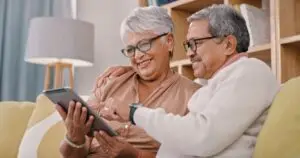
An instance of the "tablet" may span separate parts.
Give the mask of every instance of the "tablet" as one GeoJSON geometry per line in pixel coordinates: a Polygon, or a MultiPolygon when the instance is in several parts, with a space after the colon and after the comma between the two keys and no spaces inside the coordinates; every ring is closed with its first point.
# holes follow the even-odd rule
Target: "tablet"
{"type": "Polygon", "coordinates": [[[86,107],[87,109],[87,121],[90,115],[94,116],[94,120],[90,131],[87,135],[89,136],[93,136],[93,132],[101,130],[106,132],[108,135],[113,136],[117,136],[117,133],[108,125],[107,125],[105,121],[100,117],[90,108],[86,102],[81,99],[72,89],[68,88],[61,88],[57,89],[53,89],[44,91],[43,94],[49,98],[54,104],[58,104],[59,105],[67,112],[68,110],[69,102],[73,100],[75,102],[80,102],[82,105],[82,107],[86,107]]]}

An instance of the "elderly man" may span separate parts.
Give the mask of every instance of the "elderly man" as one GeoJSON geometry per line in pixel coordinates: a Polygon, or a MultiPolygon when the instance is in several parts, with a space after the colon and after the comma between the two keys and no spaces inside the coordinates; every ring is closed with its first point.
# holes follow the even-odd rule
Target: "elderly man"
{"type": "MultiPolygon", "coordinates": [[[[267,109],[271,103],[279,88],[278,84],[275,77],[268,66],[260,60],[252,58],[248,58],[245,52],[248,50],[249,42],[249,35],[245,21],[242,16],[231,7],[226,5],[214,5],[203,9],[195,13],[188,18],[189,26],[186,42],[184,44],[187,54],[191,61],[194,72],[194,76],[201,79],[203,87],[196,91],[189,101],[188,105],[189,113],[184,116],[180,116],[168,113],[163,108],[150,109],[139,103],[132,106],[128,110],[128,118],[122,118],[125,120],[129,119],[134,124],[139,127],[144,129],[147,133],[162,144],[156,157],[165,158],[209,157],[222,158],[251,158],[255,145],[257,136],[263,124],[267,109]]],[[[117,111],[112,110],[110,114],[107,118],[116,118],[117,111]]]]}

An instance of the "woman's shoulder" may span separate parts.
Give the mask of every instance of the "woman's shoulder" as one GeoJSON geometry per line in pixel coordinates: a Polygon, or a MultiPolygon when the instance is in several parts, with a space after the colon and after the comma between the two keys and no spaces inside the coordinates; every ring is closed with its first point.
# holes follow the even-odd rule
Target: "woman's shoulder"
{"type": "Polygon", "coordinates": [[[123,89],[121,88],[123,87],[128,88],[133,81],[131,80],[133,80],[136,73],[132,70],[129,71],[125,73],[120,76],[117,77],[104,79],[104,81],[100,84],[96,82],[96,87],[94,93],[98,100],[103,100],[108,96],[115,92],[117,90],[123,89]]]}
{"type": "Polygon", "coordinates": [[[179,84],[181,89],[184,89],[194,91],[198,90],[201,86],[201,85],[186,77],[177,73],[175,74],[178,75],[178,84],[179,84]]]}

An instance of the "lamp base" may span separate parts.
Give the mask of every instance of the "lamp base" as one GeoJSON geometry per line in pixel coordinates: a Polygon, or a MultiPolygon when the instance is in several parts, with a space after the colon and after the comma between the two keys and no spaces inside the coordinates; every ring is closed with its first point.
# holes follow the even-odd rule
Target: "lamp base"
{"type": "Polygon", "coordinates": [[[62,88],[63,78],[63,71],[65,68],[69,70],[69,80],[70,88],[74,89],[72,88],[74,87],[73,70],[73,65],[68,63],[67,63],[55,62],[57,63],[52,63],[47,65],[46,68],[45,75],[44,86],[44,90],[48,90],[50,86],[50,79],[51,75],[50,74],[51,68],[55,68],[55,73],[54,88],[62,88]]]}

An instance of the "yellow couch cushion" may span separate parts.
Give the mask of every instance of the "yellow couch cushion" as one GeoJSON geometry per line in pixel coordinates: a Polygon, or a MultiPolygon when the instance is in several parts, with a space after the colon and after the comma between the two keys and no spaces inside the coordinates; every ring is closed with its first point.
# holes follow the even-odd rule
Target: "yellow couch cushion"
{"type": "Polygon", "coordinates": [[[62,120],[59,115],[55,110],[55,106],[47,97],[43,95],[39,95],[36,103],[37,105],[31,117],[26,131],[19,149],[19,154],[18,158],[53,158],[60,157],[59,150],[60,144],[63,139],[65,132],[65,128],[62,120]]]}
{"type": "Polygon", "coordinates": [[[25,102],[15,102],[9,101],[11,102],[0,102],[0,153],[1,157],[6,158],[17,158],[18,148],[21,141],[25,131],[30,117],[35,107],[35,103],[25,102]]]}
{"type": "Polygon", "coordinates": [[[269,110],[269,114],[267,118],[264,126],[258,137],[258,138],[254,155],[254,158],[300,158],[300,77],[291,79],[291,80],[285,83],[280,91],[275,98],[273,103],[269,110]]]}

